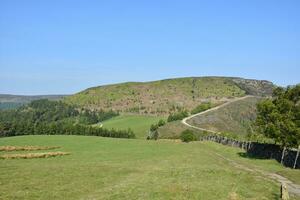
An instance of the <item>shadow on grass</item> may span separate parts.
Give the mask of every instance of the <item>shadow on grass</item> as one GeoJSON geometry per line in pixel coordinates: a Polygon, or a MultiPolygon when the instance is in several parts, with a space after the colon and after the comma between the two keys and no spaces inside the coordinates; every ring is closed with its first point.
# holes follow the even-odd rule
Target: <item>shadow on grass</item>
{"type": "Polygon", "coordinates": [[[274,200],[281,200],[281,195],[279,194],[273,193],[272,195],[274,200]]]}
{"type": "Polygon", "coordinates": [[[237,154],[241,157],[251,159],[262,159],[266,160],[271,159],[266,157],[250,154],[245,152],[238,152],[237,154]]]}

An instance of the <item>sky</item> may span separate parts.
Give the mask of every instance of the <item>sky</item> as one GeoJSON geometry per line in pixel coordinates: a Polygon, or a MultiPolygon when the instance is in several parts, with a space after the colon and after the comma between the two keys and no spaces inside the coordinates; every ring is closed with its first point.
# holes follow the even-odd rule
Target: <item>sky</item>
{"type": "Polygon", "coordinates": [[[168,78],[194,76],[231,76],[265,80],[269,80],[280,86],[292,85],[300,82],[300,0],[208,0],[204,1],[198,0],[136,0],[119,0],[51,0],[47,1],[35,0],[0,0],[0,93],[33,95],[40,94],[71,94],[93,86],[130,81],[147,81],[168,78]]]}

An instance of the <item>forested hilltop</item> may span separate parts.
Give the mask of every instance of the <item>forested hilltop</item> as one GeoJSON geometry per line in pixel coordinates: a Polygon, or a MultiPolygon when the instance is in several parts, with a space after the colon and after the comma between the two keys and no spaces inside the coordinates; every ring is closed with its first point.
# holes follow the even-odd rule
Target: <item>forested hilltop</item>
{"type": "Polygon", "coordinates": [[[205,102],[220,103],[232,98],[244,96],[248,94],[258,96],[271,96],[274,85],[268,81],[254,80],[238,78],[222,77],[190,77],[188,78],[181,78],[171,79],[149,82],[131,82],[90,88],[76,94],[64,98],[64,102],[74,105],[80,106],[92,110],[103,109],[108,110],[112,109],[117,112],[128,113],[166,115],[177,110],[183,109],[192,110],[198,103],[205,102]]]}
{"type": "Polygon", "coordinates": [[[42,134],[53,135],[57,134],[68,135],[94,135],[108,137],[118,137],[133,138],[134,134],[129,130],[121,131],[109,130],[101,128],[89,126],[100,122],[118,115],[118,113],[111,111],[92,111],[81,108],[78,108],[72,105],[69,105],[61,101],[50,101],[46,99],[34,101],[17,109],[0,111],[0,136],[10,136],[23,135],[42,134]]]}

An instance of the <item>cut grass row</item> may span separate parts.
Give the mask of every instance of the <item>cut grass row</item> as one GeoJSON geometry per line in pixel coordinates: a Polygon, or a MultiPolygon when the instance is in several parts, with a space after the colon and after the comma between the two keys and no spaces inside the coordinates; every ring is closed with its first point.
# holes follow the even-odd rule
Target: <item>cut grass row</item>
{"type": "Polygon", "coordinates": [[[35,153],[19,154],[8,154],[0,155],[0,159],[24,159],[41,158],[48,158],[53,157],[66,155],[70,155],[70,153],[66,152],[48,152],[44,153],[35,153]]]}
{"type": "Polygon", "coordinates": [[[0,159],[23,159],[42,158],[47,158],[59,156],[68,155],[71,153],[65,152],[52,152],[32,153],[23,153],[21,152],[31,151],[50,150],[56,149],[61,147],[55,146],[31,146],[25,145],[27,146],[0,146],[0,152],[9,152],[18,151],[21,153],[15,154],[0,154],[0,159]]]}
{"type": "Polygon", "coordinates": [[[0,151],[31,151],[44,150],[48,150],[60,148],[60,147],[55,146],[51,147],[35,146],[0,146],[0,151]]]}

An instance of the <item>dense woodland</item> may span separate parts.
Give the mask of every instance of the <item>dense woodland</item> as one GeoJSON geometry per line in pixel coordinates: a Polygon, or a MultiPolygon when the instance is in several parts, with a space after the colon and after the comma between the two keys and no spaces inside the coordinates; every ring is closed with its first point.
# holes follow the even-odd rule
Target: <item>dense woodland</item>
{"type": "Polygon", "coordinates": [[[54,135],[58,134],[67,135],[89,135],[109,137],[128,138],[134,138],[135,136],[131,130],[120,131],[114,130],[109,130],[97,127],[89,126],[95,124],[118,115],[118,113],[111,111],[103,112],[105,111],[91,111],[84,109],[80,109],[62,102],[60,101],[51,101],[44,99],[34,101],[17,109],[0,111],[0,136],[7,136],[26,135],[39,134],[54,135]]]}

